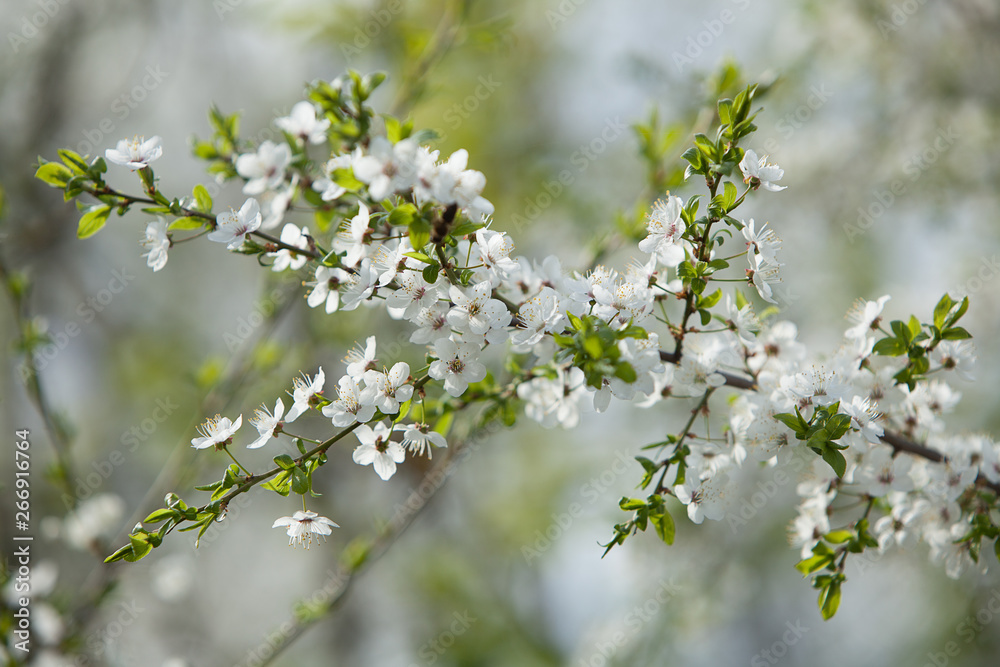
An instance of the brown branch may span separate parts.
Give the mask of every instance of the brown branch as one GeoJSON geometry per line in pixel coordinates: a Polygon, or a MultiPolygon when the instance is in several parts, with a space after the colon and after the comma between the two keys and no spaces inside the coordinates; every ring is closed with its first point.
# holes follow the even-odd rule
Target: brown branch
{"type": "MultiPolygon", "coordinates": [[[[502,428],[498,420],[493,420],[473,430],[464,440],[451,443],[446,456],[441,462],[425,474],[420,483],[415,486],[408,499],[396,512],[389,522],[368,541],[365,556],[359,559],[342,558],[340,564],[329,580],[329,585],[321,589],[322,597],[320,604],[308,614],[297,614],[273,631],[265,635],[265,640],[272,653],[262,662],[262,667],[270,664],[307,630],[340,606],[359,575],[377,562],[403,534],[424,510],[454,472],[458,465],[489,438],[494,433],[502,428]]],[[[357,538],[345,548],[345,552],[360,543],[357,538]]]]}
{"type": "MultiPolygon", "coordinates": [[[[898,452],[904,452],[937,463],[946,462],[947,458],[940,452],[909,439],[897,432],[889,430],[885,430],[880,440],[898,452]]],[[[739,389],[757,391],[758,387],[754,379],[722,371],[718,372],[726,379],[726,385],[739,389]]],[[[664,351],[660,351],[660,360],[676,365],[680,365],[681,355],[664,351]]],[[[990,489],[1000,495],[1000,485],[989,481],[980,475],[977,479],[977,483],[990,489]]]]}

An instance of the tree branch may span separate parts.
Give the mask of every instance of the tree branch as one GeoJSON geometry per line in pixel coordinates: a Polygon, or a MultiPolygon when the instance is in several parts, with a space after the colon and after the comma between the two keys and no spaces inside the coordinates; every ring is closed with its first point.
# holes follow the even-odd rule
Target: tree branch
{"type": "MultiPolygon", "coordinates": [[[[880,440],[898,452],[904,452],[937,463],[946,462],[946,457],[941,453],[922,444],[912,441],[896,431],[885,430],[880,440]]],[[[753,379],[722,371],[717,371],[725,378],[727,386],[750,391],[757,391],[758,387],[753,379]]],[[[682,355],[661,350],[660,355],[661,360],[679,366],[682,355]]],[[[1000,484],[993,483],[981,476],[976,479],[978,483],[991,489],[1000,496],[1000,484]]]]}
{"type": "Polygon", "coordinates": [[[345,548],[339,565],[321,589],[325,599],[309,608],[304,602],[296,606],[297,613],[273,630],[265,634],[267,646],[271,651],[270,656],[260,665],[269,665],[300,636],[342,603],[357,577],[380,559],[402,535],[440,490],[459,464],[486,441],[490,436],[502,428],[498,420],[494,419],[475,429],[462,441],[451,444],[447,456],[424,476],[383,529],[370,539],[362,557],[348,555],[346,560],[343,555],[358,544],[358,539],[354,540],[345,548]]]}

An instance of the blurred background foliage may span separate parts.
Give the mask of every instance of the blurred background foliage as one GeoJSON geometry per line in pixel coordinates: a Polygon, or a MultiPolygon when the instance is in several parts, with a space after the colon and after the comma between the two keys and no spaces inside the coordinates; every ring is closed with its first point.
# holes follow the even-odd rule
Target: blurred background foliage
{"type": "MultiPolygon", "coordinates": [[[[49,401],[69,428],[71,482],[79,499],[113,493],[125,502],[110,544],[159,502],[165,482],[192,502],[191,486],[217,478],[224,462],[187,446],[196,424],[215,412],[245,415],[284,392],[298,371],[338,373],[344,352],[370,331],[405,343],[404,331],[373,312],[326,318],[303,306],[299,278],[277,279],[241,257],[198,243],[173,249],[166,270],[153,276],[139,256],[144,219],[132,214],[85,243],[75,239],[76,211],[32,177],[34,160],[64,146],[95,155],[132,134],[161,135],[165,156],[156,164],[162,190],[173,197],[208,179],[187,149],[191,134],[208,135],[207,107],[240,112],[243,136],[267,139],[272,117],[286,114],[308,80],[333,78],[347,68],[390,73],[374,104],[438,131],[442,155],[467,147],[471,166],[486,173],[497,229],[508,231],[528,258],[554,253],[570,268],[588,265],[596,238],[615,226],[628,233],[666,187],[685,198],[698,190],[682,184],[679,157],[692,133],[707,126],[715,99],[753,81],[768,87],[752,146],[785,168],[786,192],[754,198],[743,214],[769,223],[784,240],[783,313],[817,351],[834,351],[853,300],[891,293],[890,316],[927,315],[943,291],[972,296],[968,325],[979,347],[978,382],[959,385],[965,399],[950,423],[955,431],[1000,431],[997,331],[1000,327],[1000,229],[998,223],[1000,8],[990,0],[899,0],[662,3],[651,0],[463,2],[96,0],[86,3],[15,0],[0,7],[5,42],[0,49],[0,182],[7,193],[0,248],[7,265],[31,278],[30,314],[45,318],[50,334],[78,330],[38,363],[49,401]],[[101,303],[115,270],[128,278],[126,289],[101,303]],[[651,122],[647,151],[627,125],[651,122]],[[556,195],[552,184],[567,170],[572,182],[556,195]]],[[[601,548],[640,472],[620,464],[676,426],[686,410],[679,403],[673,412],[623,409],[587,418],[575,432],[545,431],[528,421],[479,447],[414,526],[354,587],[343,606],[277,660],[282,665],[661,665],[776,664],[763,657],[794,624],[807,629],[779,657],[785,665],[921,665],[954,641],[960,650],[948,665],[994,665],[1000,650],[1000,622],[993,617],[969,637],[959,627],[1000,593],[1000,579],[969,574],[954,583],[926,561],[926,550],[890,555],[851,573],[839,615],[822,624],[812,590],[797,578],[783,532],[794,513],[794,484],[788,484],[745,526],[680,524],[673,548],[645,534],[600,560],[601,548]]],[[[256,492],[194,550],[189,539],[174,539],[138,565],[118,566],[111,590],[87,544],[71,544],[61,494],[35,476],[34,517],[47,516],[38,553],[58,570],[51,608],[82,615],[64,651],[99,653],[99,664],[243,665],[298,601],[322,585],[348,538],[391,516],[423,471],[411,462],[387,485],[351,465],[347,446],[333,454],[314,508],[342,524],[328,545],[290,552],[270,522],[294,509],[294,501],[256,492]],[[123,604],[141,607],[119,636],[109,637],[123,604]],[[97,593],[105,596],[97,612],[79,604],[97,593]]],[[[16,317],[7,301],[0,307],[4,373],[0,417],[4,433],[31,427],[36,472],[54,465],[53,451],[19,377],[16,317]]],[[[9,550],[10,457],[3,458],[1,537],[9,550]]],[[[731,492],[743,500],[773,477],[766,469],[731,492]]],[[[626,246],[601,259],[622,269],[633,253],[626,246]]],[[[243,201],[237,187],[216,195],[217,208],[243,201]]],[[[276,451],[246,453],[248,463],[262,467],[276,451]]],[[[401,345],[399,358],[414,360],[420,352],[401,345]]],[[[134,189],[126,172],[110,181],[134,189]]]]}

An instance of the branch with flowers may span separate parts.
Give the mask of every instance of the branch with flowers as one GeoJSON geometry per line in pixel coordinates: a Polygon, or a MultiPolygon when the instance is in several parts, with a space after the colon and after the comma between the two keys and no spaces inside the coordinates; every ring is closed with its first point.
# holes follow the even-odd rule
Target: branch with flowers
{"type": "MultiPolygon", "coordinates": [[[[515,256],[509,235],[492,228],[494,206],[482,196],[486,180],[462,149],[445,159],[428,146],[434,134],[373,110],[366,102],[384,77],[353,74],[314,84],[287,117],[275,119],[285,141],[250,145],[239,137],[238,118],[212,109],[213,138],[194,143],[194,151],[219,181],[239,181],[247,198],[239,210],[216,213],[206,187],[196,185],[190,197],[168,197],[160,191],[151,164],[163,156],[158,138],[123,141],[96,159],[60,150],[61,162],[41,162],[36,175],[71,199],[96,198],[97,204],[80,205],[79,237],[90,237],[105,226],[113,210],[122,216],[136,206],[157,219],[146,226],[147,263],[154,272],[164,270],[176,245],[204,237],[277,272],[307,272],[305,302],[330,314],[375,307],[410,325],[414,356],[385,368],[376,335],[348,355],[346,368],[328,397],[324,369],[292,379],[288,412],[284,397],[269,396],[249,422],[258,432],[247,448],[265,448],[272,438],[291,438],[300,456],[275,455],[273,468],[254,472],[239,461],[233,447],[244,418],[218,415],[203,423],[191,447],[222,452],[232,461],[218,480],[196,488],[210,497],[191,505],[172,492],[107,560],[141,560],[176,530],[204,532],[225,515],[229,501],[257,486],[301,501],[301,509],[273,521],[296,545],[331,535],[337,523],[308,509],[307,501],[336,444],[354,442],[352,460],[388,482],[407,458],[448,446],[457,423],[472,429],[497,420],[511,427],[523,415],[547,427],[575,428],[584,411],[606,412],[613,399],[658,409],[677,402],[690,413],[685,424],[636,456],[637,486],[649,495],[619,500],[628,518],[615,526],[604,553],[651,526],[664,542],[673,543],[678,503],[691,521],[743,519],[727,512],[728,488],[759,465],[784,466],[799,452],[811,458],[797,488],[802,498],[790,537],[802,555],[798,568],[818,590],[822,617],[837,613],[848,556],[923,540],[952,577],[970,565],[985,568],[984,542],[1000,553],[996,515],[1000,475],[1000,447],[985,435],[945,435],[943,417],[960,398],[940,377],[948,371],[966,375],[974,359],[969,333],[958,324],[970,302],[945,294],[927,318],[882,319],[889,296],[857,304],[841,348],[824,358],[808,353],[792,323],[778,319],[781,241],[774,229],[734,214],[762,190],[780,197],[783,170],[744,145],[754,132],[756,85],[718,102],[712,126],[683,153],[687,180],[706,189],[685,200],[667,192],[652,205],[639,234],[624,229],[620,243],[635,243],[642,259],[623,272],[600,264],[566,271],[554,255],[537,261],[515,256]],[[103,182],[109,162],[138,174],[143,194],[131,196],[103,182]],[[314,438],[296,421],[305,414],[321,415],[336,430],[314,438]],[[311,213],[313,232],[284,218],[311,213]],[[768,305],[756,313],[751,299],[768,305]]],[[[651,145],[660,129],[652,123],[636,130],[651,145]]]]}

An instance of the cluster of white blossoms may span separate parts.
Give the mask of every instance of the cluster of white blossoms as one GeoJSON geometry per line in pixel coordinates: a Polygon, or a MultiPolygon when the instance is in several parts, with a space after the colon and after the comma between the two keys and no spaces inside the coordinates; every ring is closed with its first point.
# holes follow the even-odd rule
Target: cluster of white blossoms
{"type": "MultiPolygon", "coordinates": [[[[398,423],[392,426],[375,419],[377,410],[383,418],[399,414],[401,405],[412,399],[414,389],[407,362],[397,362],[389,369],[377,370],[375,336],[370,336],[363,349],[352,350],[346,357],[347,370],[337,383],[337,398],[331,401],[323,395],[327,377],[321,367],[313,377],[304,375],[293,378],[290,407],[286,413],[283,399],[277,398],[273,411],[263,404],[248,421],[258,430],[258,437],[246,447],[253,450],[262,447],[282,432],[285,426],[311,410],[318,410],[338,428],[361,424],[354,431],[361,444],[355,450],[353,460],[362,465],[372,464],[378,475],[386,481],[396,472],[396,464],[404,461],[406,451],[431,456],[430,446],[447,447],[445,438],[422,423],[398,423]],[[391,440],[391,432],[403,432],[402,445],[391,440]]],[[[192,446],[199,449],[229,445],[242,424],[242,414],[234,422],[218,414],[199,427],[201,436],[192,440],[192,446]]]]}
{"type": "MultiPolygon", "coordinates": [[[[310,185],[323,199],[351,211],[320,253],[308,230],[286,223],[272,267],[276,271],[309,270],[307,304],[330,313],[384,305],[390,317],[411,324],[410,341],[427,350],[426,376],[415,380],[406,361],[379,370],[374,335],[348,356],[346,373],[336,382],[336,399],[323,397],[325,373],[295,379],[288,414],[279,398],[273,412],[263,407],[251,421],[260,435],[249,447],[261,447],[306,411],[318,410],[338,428],[352,427],[359,442],[352,459],[388,481],[409,452],[427,455],[446,440],[426,424],[395,419],[402,405],[436,383],[445,396],[460,397],[487,376],[486,349],[501,346],[524,359],[516,390],[527,416],[546,427],[576,427],[584,410],[607,411],[612,398],[650,408],[669,398],[702,397],[705,416],[712,392],[729,383],[741,391],[720,411],[723,427],[717,438],[682,435],[681,462],[655,492],[675,496],[694,523],[725,518],[736,499],[727,494],[739,470],[782,464],[807,445],[777,416],[794,413],[807,423],[833,406],[847,429],[837,444],[845,465],[841,476],[819,456],[797,490],[803,499],[789,537],[805,558],[836,527],[856,520],[847,504],[860,498],[869,503],[868,519],[879,549],[922,539],[952,577],[974,559],[968,540],[977,484],[1000,485],[1000,447],[986,436],[945,436],[942,418],[960,398],[942,379],[901,382],[895,377],[907,368],[908,355],[874,355],[886,298],[858,303],[839,351],[820,362],[808,355],[790,321],[760,321],[742,296],[703,300],[702,329],[684,328],[692,309],[691,284],[681,269],[716,257],[700,257],[680,198],[668,194],[654,205],[637,249],[646,257],[623,273],[600,265],[585,273],[564,270],[554,255],[539,262],[512,256],[513,244],[507,234],[489,229],[493,205],[481,196],[486,178],[467,167],[468,155],[461,149],[439,164],[439,154],[408,138],[395,142],[376,136],[347,154],[330,156],[310,185]],[[589,315],[623,336],[614,342],[617,363],[629,366],[626,374],[609,369],[597,383],[559,349],[573,322],[589,315]],[[408,220],[384,210],[386,203],[437,206],[441,231],[413,248],[408,220]],[[667,318],[666,305],[687,301],[682,330],[667,318]],[[460,220],[459,209],[472,225],[449,245],[441,241],[460,220]],[[909,442],[925,442],[929,456],[893,444],[888,431],[909,442]],[[345,174],[365,186],[352,192],[342,185],[345,174]],[[667,326],[669,335],[648,331],[659,322],[667,326]],[[723,327],[703,328],[713,318],[723,327]]],[[[300,181],[292,167],[295,150],[325,142],[329,124],[310,102],[301,102],[277,124],[299,144],[263,142],[256,151],[234,157],[235,170],[245,181],[244,192],[270,202],[266,212],[251,198],[237,211],[221,214],[209,238],[238,251],[249,233],[278,224],[300,181]]],[[[748,265],[745,276],[764,301],[776,303],[771,287],[778,279],[780,239],[769,226],[734,220],[743,234],[748,265]]],[[[969,342],[945,340],[930,348],[928,373],[953,370],[966,378],[975,356],[969,342]]],[[[748,149],[739,165],[748,190],[781,191],[782,170],[748,149]]],[[[332,521],[303,512],[277,521],[294,541],[329,532],[332,521]]],[[[242,415],[234,423],[221,416],[208,422],[192,446],[225,448],[241,424],[242,415]]],[[[159,221],[146,228],[150,267],[162,269],[170,239],[159,221]]]]}

